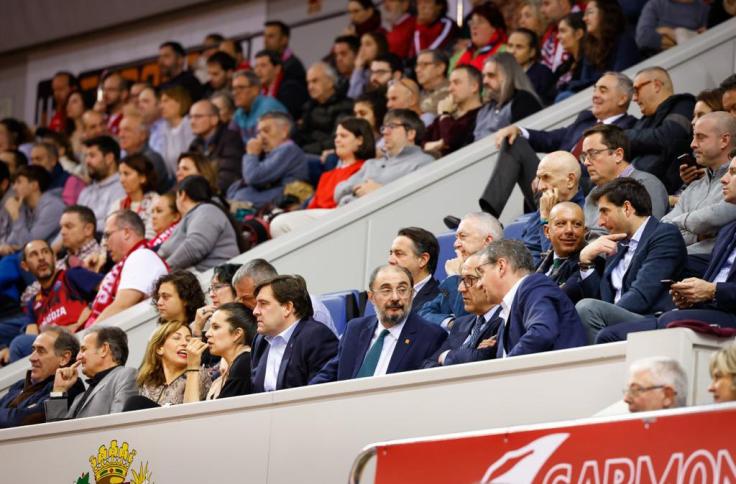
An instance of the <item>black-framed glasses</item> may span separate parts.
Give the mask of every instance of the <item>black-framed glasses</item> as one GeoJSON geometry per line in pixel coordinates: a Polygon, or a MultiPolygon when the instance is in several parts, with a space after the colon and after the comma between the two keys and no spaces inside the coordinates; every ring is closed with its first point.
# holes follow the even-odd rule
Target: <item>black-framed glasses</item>
{"type": "Polygon", "coordinates": [[[645,86],[655,81],[652,79],[651,79],[640,83],[642,84],[632,86],[635,93],[635,94],[639,95],[639,91],[645,86]]]}
{"type": "Polygon", "coordinates": [[[405,127],[405,125],[401,123],[385,123],[387,124],[383,124],[380,128],[380,133],[384,133],[389,130],[393,130],[402,127],[406,128],[405,127]]]}
{"type": "Polygon", "coordinates": [[[461,276],[461,281],[463,285],[467,288],[473,287],[480,279],[481,278],[477,276],[468,275],[464,276],[461,276]]]}
{"type": "Polygon", "coordinates": [[[110,231],[106,231],[102,234],[104,239],[109,239],[113,234],[122,230],[124,230],[124,228],[120,228],[110,231]]]}
{"type": "Polygon", "coordinates": [[[492,265],[496,263],[488,261],[478,265],[475,269],[476,275],[477,273],[478,278],[480,278],[484,275],[477,269],[486,265],[492,265]]]}
{"type": "Polygon", "coordinates": [[[228,287],[232,287],[227,283],[211,283],[209,287],[208,288],[208,292],[212,293],[224,288],[228,287]]]}
{"type": "Polygon", "coordinates": [[[622,390],[623,395],[631,395],[632,397],[636,397],[643,393],[648,392],[652,390],[665,388],[665,385],[655,385],[646,387],[636,386],[631,386],[622,390]]]}
{"type": "Polygon", "coordinates": [[[601,153],[608,151],[608,152],[613,151],[611,148],[604,148],[602,149],[590,149],[586,151],[581,152],[579,156],[579,160],[582,164],[588,159],[592,159],[597,157],[601,153]]]}

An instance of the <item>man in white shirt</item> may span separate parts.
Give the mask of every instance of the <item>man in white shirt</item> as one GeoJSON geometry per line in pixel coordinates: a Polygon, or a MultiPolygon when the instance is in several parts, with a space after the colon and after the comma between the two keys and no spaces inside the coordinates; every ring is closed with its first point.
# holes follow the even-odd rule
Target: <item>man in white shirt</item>
{"type": "Polygon", "coordinates": [[[421,228],[415,227],[401,228],[393,241],[390,249],[388,263],[392,265],[397,265],[406,269],[411,273],[414,280],[412,306],[412,311],[416,311],[439,294],[439,283],[434,277],[439,255],[439,243],[433,234],[421,228]]]}
{"type": "Polygon", "coordinates": [[[306,385],[328,361],[336,355],[338,342],[337,337],[325,326],[311,319],[313,312],[311,303],[304,279],[300,276],[282,275],[265,281],[256,286],[255,293],[256,303],[253,314],[256,319],[258,335],[253,342],[253,391],[257,393],[297,387],[306,385]]]}
{"type": "Polygon", "coordinates": [[[655,313],[672,309],[673,305],[665,281],[678,280],[686,260],[685,242],[675,225],[662,223],[651,216],[652,208],[651,200],[644,186],[638,181],[625,177],[616,179],[593,192],[593,201],[598,207],[600,225],[609,231],[609,235],[601,236],[582,250],[579,257],[580,272],[579,277],[581,292],[584,298],[575,306],[588,332],[589,342],[593,343],[598,332],[605,327],[619,323],[636,320],[655,313]]]}

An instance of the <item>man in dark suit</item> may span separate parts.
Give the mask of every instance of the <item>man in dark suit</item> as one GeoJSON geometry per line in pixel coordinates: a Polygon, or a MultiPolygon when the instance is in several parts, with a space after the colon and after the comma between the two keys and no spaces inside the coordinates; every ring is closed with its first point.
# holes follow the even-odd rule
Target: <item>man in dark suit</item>
{"type": "Polygon", "coordinates": [[[425,303],[434,299],[439,293],[439,283],[434,277],[439,255],[439,245],[435,235],[421,228],[415,227],[407,227],[399,230],[390,248],[388,263],[402,267],[410,272],[414,281],[412,303],[412,312],[417,312],[425,303]]]}
{"type": "MultiPolygon", "coordinates": [[[[602,330],[595,342],[600,343],[626,340],[628,333],[664,328],[670,323],[676,321],[693,320],[730,327],[736,327],[736,222],[731,222],[719,231],[711,256],[710,263],[702,279],[692,277],[672,284],[670,292],[677,309],[666,312],[657,318],[652,317],[641,320],[624,323],[602,330]]],[[[721,180],[725,200],[729,203],[736,204],[736,150],[732,155],[732,160],[727,171],[721,180]]]]}
{"type": "Polygon", "coordinates": [[[625,129],[631,127],[637,120],[626,113],[633,95],[632,81],[625,75],[609,71],[596,82],[593,93],[591,110],[582,111],[572,124],[566,127],[545,131],[527,129],[514,125],[501,129],[496,134],[496,144],[500,151],[497,162],[480,200],[481,208],[497,217],[501,214],[516,182],[524,194],[526,207],[535,207],[534,196],[531,186],[535,177],[539,161],[536,152],[548,153],[560,150],[569,151],[577,158],[581,152],[583,131],[597,124],[613,124],[625,129]]]}
{"type": "Polygon", "coordinates": [[[578,278],[584,299],[577,303],[576,308],[588,331],[590,343],[594,342],[598,332],[605,327],[623,322],[636,320],[655,313],[672,309],[672,303],[662,280],[676,280],[685,264],[687,255],[684,241],[677,227],[659,221],[651,215],[652,208],[650,197],[642,184],[634,179],[624,177],[615,179],[594,192],[593,201],[598,205],[599,225],[609,230],[609,235],[601,236],[581,251],[578,278]]]}
{"type": "Polygon", "coordinates": [[[252,357],[253,379],[253,393],[305,386],[317,373],[337,352],[338,341],[335,335],[324,325],[311,319],[313,312],[311,301],[304,279],[299,276],[283,275],[262,282],[255,289],[256,305],[252,313],[256,319],[258,335],[254,340],[252,357]]]}
{"type": "Polygon", "coordinates": [[[578,204],[570,202],[560,202],[554,206],[550,212],[548,222],[544,227],[544,233],[546,237],[552,243],[552,248],[537,266],[536,272],[547,275],[554,282],[574,301],[579,299],[579,291],[576,284],[567,282],[578,272],[579,253],[585,244],[585,219],[583,210],[578,204]]]}
{"type": "Polygon", "coordinates": [[[500,309],[497,305],[491,304],[483,288],[478,285],[478,278],[476,270],[480,263],[480,254],[474,254],[466,259],[462,266],[458,290],[462,297],[464,307],[468,314],[455,319],[448,337],[439,349],[422,364],[424,368],[443,366],[486,360],[495,358],[496,352],[496,341],[495,337],[500,321],[496,316],[500,309]]]}
{"type": "Polygon", "coordinates": [[[85,335],[75,362],[72,366],[57,369],[50,398],[45,402],[46,421],[87,417],[121,412],[127,399],[139,393],[136,383],[136,369],[124,367],[129,353],[126,333],[118,327],[94,326],[85,335]],[[81,365],[83,374],[88,378],[86,391],[72,399],[71,393],[78,380],[77,368],[81,365]]]}
{"type": "Polygon", "coordinates": [[[490,303],[501,305],[499,316],[501,320],[497,338],[497,358],[521,355],[582,346],[586,344],[585,331],[572,303],[556,284],[543,274],[533,273],[534,269],[533,260],[528,250],[520,241],[509,240],[493,241],[480,254],[480,263],[477,269],[479,279],[478,283],[486,293],[490,303]]]}
{"type": "Polygon", "coordinates": [[[341,339],[337,355],[309,383],[314,384],[408,371],[421,368],[423,361],[432,355],[446,339],[447,333],[441,328],[425,321],[408,311],[411,303],[413,282],[411,272],[397,265],[384,265],[374,270],[370,277],[369,290],[369,298],[376,308],[377,315],[358,318],[350,321],[341,339]]]}

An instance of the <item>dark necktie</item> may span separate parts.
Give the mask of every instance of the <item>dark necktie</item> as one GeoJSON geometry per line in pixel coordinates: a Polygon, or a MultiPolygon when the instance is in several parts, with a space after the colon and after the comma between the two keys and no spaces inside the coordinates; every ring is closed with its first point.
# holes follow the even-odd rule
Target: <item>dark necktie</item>
{"type": "Polygon", "coordinates": [[[485,320],[483,316],[477,316],[472,329],[469,337],[465,345],[466,348],[476,348],[479,343],[479,339],[484,325],[485,325],[485,320]]]}
{"type": "Polygon", "coordinates": [[[379,335],[377,339],[368,351],[356,377],[357,378],[365,377],[374,375],[382,350],[385,337],[389,334],[389,329],[384,329],[379,335]]]}

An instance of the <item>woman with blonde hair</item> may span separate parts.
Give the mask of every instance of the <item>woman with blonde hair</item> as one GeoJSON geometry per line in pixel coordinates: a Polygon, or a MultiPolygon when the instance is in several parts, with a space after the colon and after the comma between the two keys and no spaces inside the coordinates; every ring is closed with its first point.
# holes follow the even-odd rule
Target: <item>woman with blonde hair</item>
{"type": "Polygon", "coordinates": [[[714,402],[719,403],[732,401],[736,401],[736,343],[732,343],[731,345],[718,351],[711,356],[710,366],[710,370],[712,381],[707,390],[713,394],[714,402]]]}

